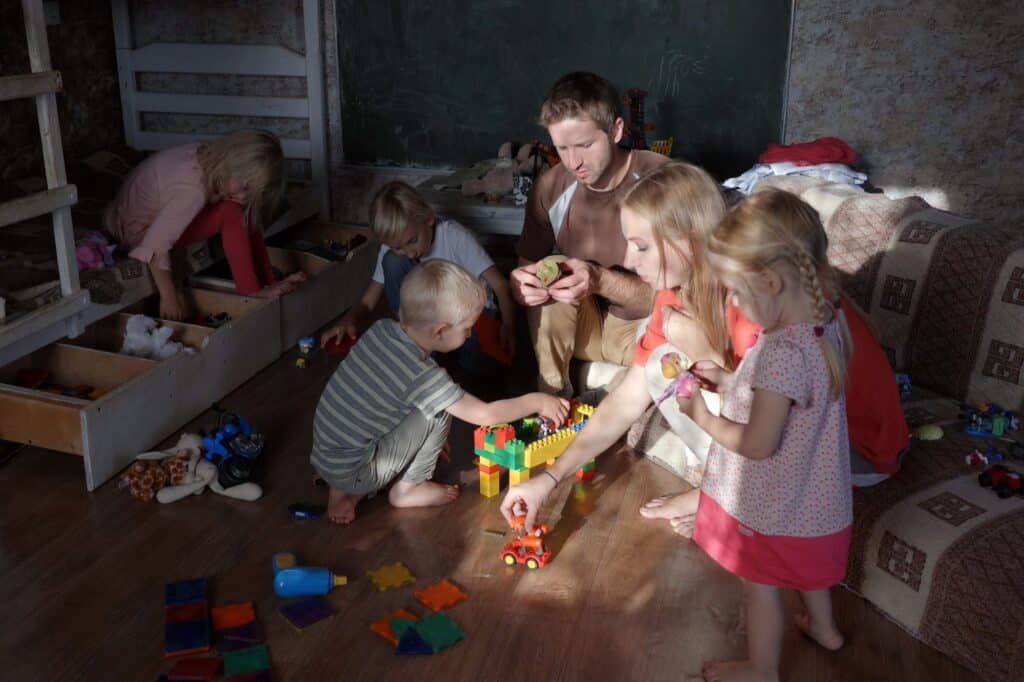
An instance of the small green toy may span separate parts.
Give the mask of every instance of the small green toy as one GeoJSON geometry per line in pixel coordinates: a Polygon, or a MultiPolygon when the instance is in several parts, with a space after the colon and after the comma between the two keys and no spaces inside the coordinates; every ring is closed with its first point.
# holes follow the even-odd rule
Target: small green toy
{"type": "Polygon", "coordinates": [[[536,274],[538,278],[545,288],[556,282],[562,274],[557,261],[551,258],[545,258],[539,263],[536,274]]]}

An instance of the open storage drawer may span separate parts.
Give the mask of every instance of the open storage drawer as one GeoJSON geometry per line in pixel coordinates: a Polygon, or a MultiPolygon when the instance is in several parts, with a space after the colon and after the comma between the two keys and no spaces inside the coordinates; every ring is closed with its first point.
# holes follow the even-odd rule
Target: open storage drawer
{"type": "MultiPolygon", "coordinates": [[[[358,301],[370,280],[376,262],[377,246],[366,229],[326,223],[300,225],[274,237],[268,243],[268,253],[273,266],[286,274],[298,271],[306,273],[308,279],[293,292],[280,299],[280,342],[283,350],[289,349],[302,337],[311,334],[342,314],[358,301]],[[331,242],[344,243],[361,234],[366,240],[340,257],[326,246],[331,242]]],[[[192,277],[192,281],[196,286],[218,291],[235,292],[227,262],[222,262],[192,277]]]]}
{"type": "MultiPolygon", "coordinates": [[[[115,353],[119,349],[128,314],[113,316],[95,324],[72,343],[53,344],[0,369],[0,439],[26,443],[84,456],[87,489],[93,490],[130,463],[141,452],[148,450],[279,357],[279,303],[210,291],[186,290],[185,297],[189,310],[202,316],[227,312],[232,320],[217,328],[166,322],[176,328],[175,338],[197,348],[195,355],[182,353],[160,362],[115,353]],[[87,384],[103,393],[92,399],[58,394],[36,388],[17,386],[18,370],[46,369],[50,382],[73,388],[87,384]]],[[[133,310],[156,316],[158,304],[155,298],[140,302],[133,310]]]]}

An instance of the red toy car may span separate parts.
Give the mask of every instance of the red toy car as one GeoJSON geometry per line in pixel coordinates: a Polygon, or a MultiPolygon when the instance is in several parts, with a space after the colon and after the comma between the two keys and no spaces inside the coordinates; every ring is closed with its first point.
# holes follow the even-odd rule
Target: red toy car
{"type": "MultiPolygon", "coordinates": [[[[511,566],[518,564],[524,564],[531,570],[544,566],[551,559],[551,551],[543,546],[543,538],[549,529],[544,525],[538,525],[528,534],[518,537],[507,543],[499,555],[502,560],[506,565],[511,566]]],[[[522,529],[524,520],[521,516],[515,519],[517,530],[522,529]]]]}
{"type": "Polygon", "coordinates": [[[979,484],[984,487],[991,487],[1000,498],[1008,498],[1016,494],[1024,493],[1024,483],[1020,473],[1014,471],[1003,465],[993,465],[978,475],[979,484]]]}

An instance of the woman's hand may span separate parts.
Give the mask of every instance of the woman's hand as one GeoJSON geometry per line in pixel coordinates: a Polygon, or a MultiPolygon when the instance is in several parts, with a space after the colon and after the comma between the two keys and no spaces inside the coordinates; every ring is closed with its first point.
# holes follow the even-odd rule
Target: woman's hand
{"type": "Polygon", "coordinates": [[[539,510],[556,485],[552,477],[545,474],[542,474],[523,483],[511,486],[507,492],[500,508],[502,514],[511,527],[515,526],[514,519],[521,516],[525,518],[525,528],[527,532],[532,531],[539,510]]]}

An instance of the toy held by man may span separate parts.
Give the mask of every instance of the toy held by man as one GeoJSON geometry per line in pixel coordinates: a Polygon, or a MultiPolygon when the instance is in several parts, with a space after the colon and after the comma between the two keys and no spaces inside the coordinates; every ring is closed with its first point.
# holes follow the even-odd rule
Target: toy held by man
{"type": "Polygon", "coordinates": [[[249,422],[239,415],[221,411],[216,431],[204,437],[202,442],[205,458],[217,466],[219,483],[226,488],[251,480],[255,473],[255,461],[264,450],[265,440],[263,435],[255,431],[249,422]]]}
{"type": "Polygon", "coordinates": [[[700,380],[692,371],[693,365],[688,369],[683,368],[679,353],[672,352],[664,354],[661,358],[661,370],[663,377],[672,380],[655,402],[655,406],[660,406],[664,401],[673,396],[688,398],[693,396],[695,389],[700,388],[700,380]]]}
{"type": "Polygon", "coordinates": [[[274,592],[281,597],[292,597],[325,595],[335,587],[347,585],[347,576],[334,574],[326,568],[298,566],[296,556],[290,553],[278,553],[272,557],[272,566],[274,574],[274,592]]]}
{"type": "Polygon", "coordinates": [[[543,538],[548,533],[547,525],[536,525],[530,533],[525,533],[525,517],[519,516],[513,520],[513,528],[517,535],[500,551],[499,556],[506,565],[511,566],[518,564],[525,564],[529,570],[533,570],[545,566],[551,558],[552,552],[544,546],[543,538]]]}
{"type": "Polygon", "coordinates": [[[306,368],[308,365],[308,359],[314,349],[316,342],[315,336],[304,336],[298,340],[299,357],[296,359],[295,366],[302,369],[306,368]]]}
{"type": "Polygon", "coordinates": [[[561,277],[561,270],[558,261],[549,257],[540,261],[537,268],[536,275],[544,287],[547,288],[561,277]]]}

